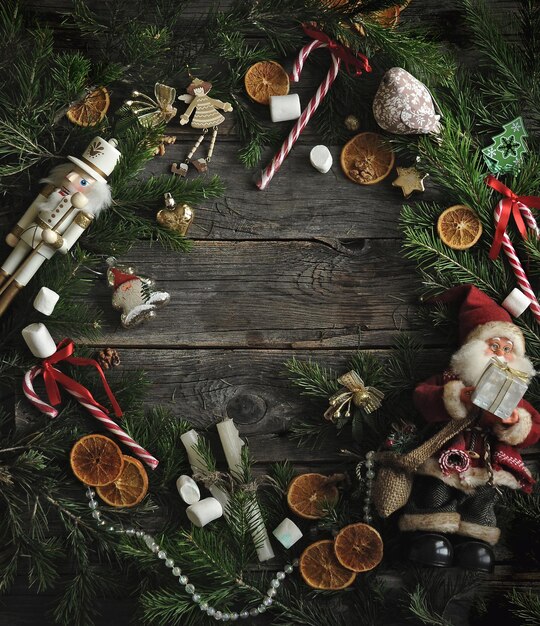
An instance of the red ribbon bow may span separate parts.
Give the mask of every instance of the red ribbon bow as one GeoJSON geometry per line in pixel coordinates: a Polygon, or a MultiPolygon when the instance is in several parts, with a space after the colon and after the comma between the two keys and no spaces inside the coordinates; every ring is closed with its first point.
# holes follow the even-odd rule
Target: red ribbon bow
{"type": "Polygon", "coordinates": [[[518,196],[498,179],[491,175],[488,175],[485,180],[486,184],[506,197],[500,201],[501,210],[493,242],[490,250],[489,257],[491,260],[495,260],[499,254],[503,238],[511,216],[513,216],[514,220],[523,239],[527,240],[527,230],[520,211],[520,204],[535,208],[540,209],[540,197],[532,196],[518,196]]]}
{"type": "Polygon", "coordinates": [[[72,356],[74,349],[74,342],[66,338],[57,343],[57,351],[52,355],[42,361],[41,366],[46,390],[49,401],[52,406],[60,404],[61,400],[59,384],[65,388],[78,394],[81,400],[100,408],[103,412],[108,413],[108,410],[97,402],[88,389],[53,366],[63,361],[73,365],[88,366],[92,366],[96,368],[101,378],[103,386],[117,417],[121,417],[123,413],[114,395],[107,382],[104,374],[100,366],[95,360],[86,358],[72,356]]]}
{"type": "Polygon", "coordinates": [[[352,73],[352,67],[356,71],[353,73],[357,76],[361,75],[363,71],[370,72],[372,71],[368,58],[360,52],[353,54],[349,49],[333,40],[328,35],[321,31],[304,24],[302,27],[306,35],[327,45],[332,54],[341,59],[344,63],[349,73],[352,73]]]}

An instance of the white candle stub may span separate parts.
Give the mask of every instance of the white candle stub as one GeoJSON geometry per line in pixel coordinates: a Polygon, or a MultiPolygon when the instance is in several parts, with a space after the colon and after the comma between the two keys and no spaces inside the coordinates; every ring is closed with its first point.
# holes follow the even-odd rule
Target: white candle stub
{"type": "Polygon", "coordinates": [[[189,506],[186,510],[187,517],[194,525],[201,528],[213,521],[219,518],[223,515],[223,509],[219,501],[216,498],[208,497],[189,506]]]}
{"type": "Polygon", "coordinates": [[[296,524],[288,518],[285,518],[276,528],[273,532],[273,534],[283,546],[287,549],[291,547],[302,538],[303,534],[296,524]]]}
{"type": "Polygon", "coordinates": [[[322,145],[317,145],[311,150],[310,155],[310,160],[311,164],[315,169],[324,174],[328,172],[332,166],[333,162],[332,156],[329,150],[326,146],[322,145]]]}
{"type": "Polygon", "coordinates": [[[38,311],[47,316],[51,315],[60,297],[58,293],[46,287],[42,287],[37,294],[33,302],[33,307],[38,311]]]}
{"type": "Polygon", "coordinates": [[[176,486],[180,496],[186,504],[191,505],[199,501],[200,499],[200,491],[198,486],[196,482],[189,476],[185,475],[181,475],[176,482],[176,486]]]}
{"type": "Polygon", "coordinates": [[[523,292],[516,288],[514,288],[502,303],[502,307],[506,309],[509,313],[515,317],[519,317],[529,306],[531,303],[531,301],[523,292]]]}
{"type": "Polygon", "coordinates": [[[298,94],[288,94],[290,95],[272,96],[270,98],[270,114],[272,122],[278,122],[294,120],[299,118],[301,114],[301,109],[300,100],[298,94]]]}
{"type": "Polygon", "coordinates": [[[35,323],[29,325],[22,329],[22,336],[28,347],[34,356],[40,358],[47,358],[56,352],[56,345],[46,326],[42,323],[35,323]]]}
{"type": "MultiPolygon", "coordinates": [[[[199,437],[197,433],[193,428],[182,435],[180,438],[186,450],[188,456],[188,460],[192,468],[193,472],[199,471],[203,472],[207,470],[204,460],[198,452],[196,448],[199,437]]],[[[209,490],[215,498],[219,501],[222,506],[223,510],[226,510],[229,498],[225,491],[214,485],[210,485],[209,490]]]]}

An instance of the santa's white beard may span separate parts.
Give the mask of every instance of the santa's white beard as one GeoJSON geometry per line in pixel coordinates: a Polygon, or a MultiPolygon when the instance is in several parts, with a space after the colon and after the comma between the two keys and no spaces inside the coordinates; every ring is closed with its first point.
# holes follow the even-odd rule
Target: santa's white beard
{"type": "MultiPolygon", "coordinates": [[[[452,370],[466,386],[475,386],[487,366],[495,355],[492,353],[486,354],[487,345],[485,340],[481,339],[472,339],[463,345],[452,357],[450,365],[452,370]]],[[[498,357],[499,359],[507,361],[510,367],[523,372],[531,377],[535,372],[532,363],[525,355],[521,356],[513,353],[513,360],[508,360],[503,357],[498,357]]]]}
{"type": "MultiPolygon", "coordinates": [[[[84,191],[84,196],[88,199],[88,203],[83,210],[87,213],[90,213],[96,216],[103,210],[107,208],[111,205],[112,201],[111,193],[108,184],[97,181],[84,191]]],[[[67,174],[74,169],[73,163],[64,163],[53,168],[47,177],[41,180],[40,183],[52,184],[56,188],[60,188],[67,174]]],[[[59,203],[58,196],[54,195],[48,198],[39,205],[39,209],[45,211],[53,211],[59,203]]]]}

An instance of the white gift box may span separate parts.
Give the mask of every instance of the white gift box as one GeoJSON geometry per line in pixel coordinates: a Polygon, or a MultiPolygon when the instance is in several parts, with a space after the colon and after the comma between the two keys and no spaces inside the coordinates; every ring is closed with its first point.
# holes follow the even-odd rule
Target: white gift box
{"type": "Polygon", "coordinates": [[[493,358],[482,374],[471,397],[472,403],[504,420],[509,418],[528,388],[529,384],[529,377],[524,373],[512,369],[503,361],[493,358]]]}

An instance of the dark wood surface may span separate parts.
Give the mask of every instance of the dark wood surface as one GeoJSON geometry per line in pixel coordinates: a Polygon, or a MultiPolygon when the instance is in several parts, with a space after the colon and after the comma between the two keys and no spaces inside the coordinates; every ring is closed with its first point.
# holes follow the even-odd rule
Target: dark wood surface
{"type": "MultiPolygon", "coordinates": [[[[171,303],[150,322],[132,330],[123,329],[110,305],[111,294],[104,281],[96,281],[93,297],[105,311],[104,336],[96,345],[119,347],[124,369],[146,369],[153,384],[147,402],[168,405],[175,413],[202,428],[227,415],[235,420],[260,465],[288,457],[300,469],[312,466],[330,470],[338,460],[335,446],[313,451],[300,448],[286,435],[291,422],[311,409],[312,404],[290,387],[282,364],[292,356],[314,359],[340,370],[355,349],[388,350],[395,332],[404,328],[424,340],[426,375],[443,367],[448,350],[446,339],[427,330],[416,318],[418,280],[411,265],[403,260],[400,249],[398,218],[403,199],[400,190],[391,187],[394,173],[380,184],[366,187],[356,185],[344,178],[339,165],[340,146],[329,146],[335,161],[330,173],[322,176],[309,165],[309,150],[319,141],[309,127],[267,190],[260,193],[253,184],[255,172],[244,169],[237,159],[239,144],[232,126],[225,124],[217,145],[210,171],[221,176],[228,187],[224,197],[195,208],[196,218],[190,233],[196,244],[189,255],[170,254],[157,246],[139,245],[121,260],[133,263],[143,273],[154,276],[171,295],[171,303]]],[[[403,16],[411,22],[428,20],[468,55],[456,2],[414,0],[403,16]]],[[[13,593],[0,604],[0,626],[29,626],[43,622],[43,602],[19,581],[13,593]]],[[[170,133],[179,135],[177,143],[151,162],[144,175],[167,172],[172,162],[182,160],[194,135],[190,129],[171,126],[170,133]]],[[[515,583],[523,587],[540,585],[538,573],[516,574],[510,562],[499,565],[489,584],[495,589],[505,590],[515,583]]],[[[47,24],[59,29],[59,12],[69,6],[69,0],[27,0],[26,4],[47,24]]],[[[99,625],[126,624],[130,603],[107,601],[99,625]]],[[[492,0],[493,14],[507,18],[516,2],[492,0]]],[[[300,88],[303,105],[311,95],[308,69],[305,86],[300,88]]],[[[209,3],[201,1],[192,11],[201,14],[209,3]]],[[[424,200],[438,195],[429,184],[424,200]]],[[[65,36],[58,45],[71,45],[65,36]]]]}

